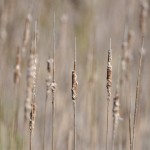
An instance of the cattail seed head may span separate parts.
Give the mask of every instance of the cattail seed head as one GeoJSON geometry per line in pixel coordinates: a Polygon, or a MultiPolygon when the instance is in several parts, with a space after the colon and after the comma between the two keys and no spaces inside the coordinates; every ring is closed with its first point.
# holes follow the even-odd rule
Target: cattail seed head
{"type": "Polygon", "coordinates": [[[47,61],[47,72],[51,74],[52,70],[53,59],[49,58],[47,61]]]}
{"type": "MultiPolygon", "coordinates": [[[[46,80],[46,91],[48,95],[50,92],[51,85],[52,75],[51,76],[52,72],[53,59],[49,58],[47,61],[47,66],[48,78],[46,80]]],[[[56,88],[55,86],[54,88],[56,88]]]]}
{"type": "Polygon", "coordinates": [[[29,128],[31,133],[33,133],[33,130],[35,126],[36,110],[36,106],[35,102],[32,102],[31,105],[30,119],[29,124],[29,128]]]}
{"type": "Polygon", "coordinates": [[[21,72],[21,55],[20,48],[18,45],[17,49],[16,60],[15,70],[14,75],[14,83],[17,84],[20,82],[21,72]]]}
{"type": "Polygon", "coordinates": [[[112,50],[110,46],[110,49],[108,51],[108,56],[107,69],[107,86],[106,84],[108,96],[109,97],[108,100],[110,100],[111,93],[112,81],[112,50]]]}
{"type": "Polygon", "coordinates": [[[146,20],[148,16],[148,9],[149,7],[146,1],[145,1],[141,3],[140,7],[140,11],[139,24],[140,30],[142,35],[144,36],[146,32],[146,20]]]}
{"type": "Polygon", "coordinates": [[[71,87],[72,95],[72,100],[76,100],[77,96],[77,90],[78,84],[76,70],[76,36],[75,39],[75,43],[74,47],[75,45],[74,50],[74,68],[72,72],[72,89],[71,87]]]}
{"type": "Polygon", "coordinates": [[[113,99],[113,110],[112,108],[113,116],[113,137],[115,137],[116,130],[118,126],[119,120],[123,120],[122,119],[120,116],[120,105],[118,92],[116,91],[115,97],[113,99]]]}
{"type": "Polygon", "coordinates": [[[52,82],[50,85],[52,93],[54,93],[56,90],[57,86],[56,82],[52,82]]]}
{"type": "Polygon", "coordinates": [[[32,18],[31,14],[28,14],[25,21],[25,28],[23,38],[23,47],[24,49],[27,45],[29,41],[30,37],[30,29],[32,18]]]}
{"type": "Polygon", "coordinates": [[[116,94],[113,100],[114,100],[113,105],[113,117],[115,118],[119,118],[120,117],[119,110],[120,103],[119,102],[119,96],[117,92],[116,94]]]}
{"type": "Polygon", "coordinates": [[[72,100],[76,100],[77,96],[77,85],[78,87],[77,76],[75,70],[73,70],[72,73],[72,100]]]}
{"type": "Polygon", "coordinates": [[[124,71],[126,70],[126,57],[127,53],[128,43],[127,42],[123,42],[122,47],[123,52],[122,57],[121,64],[123,72],[124,71]]]}
{"type": "Polygon", "coordinates": [[[36,79],[37,63],[37,57],[36,52],[35,48],[36,49],[33,44],[32,42],[32,46],[30,50],[30,54],[28,63],[27,76],[27,97],[25,101],[25,120],[29,120],[30,119],[31,105],[32,99],[33,89],[35,89],[36,79]]]}

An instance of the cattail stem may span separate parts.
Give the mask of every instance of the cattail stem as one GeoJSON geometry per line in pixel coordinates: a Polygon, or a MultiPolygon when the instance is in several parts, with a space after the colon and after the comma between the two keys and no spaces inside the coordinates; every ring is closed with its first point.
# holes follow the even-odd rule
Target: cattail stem
{"type": "Polygon", "coordinates": [[[32,132],[30,132],[30,137],[29,146],[29,150],[32,150],[32,132]]]}
{"type": "Polygon", "coordinates": [[[46,98],[44,112],[44,120],[43,125],[44,123],[43,136],[43,150],[45,150],[45,139],[46,125],[46,119],[47,107],[48,95],[46,93],[46,98]]]}
{"type": "Polygon", "coordinates": [[[53,62],[54,60],[53,65],[53,82],[55,82],[55,48],[56,50],[55,41],[55,13],[54,11],[53,22],[53,62]]]}
{"type": "Polygon", "coordinates": [[[76,102],[77,101],[73,100],[73,104],[74,114],[74,150],[76,150],[76,102]]]}
{"type": "Polygon", "coordinates": [[[107,104],[107,125],[106,129],[107,127],[106,132],[106,150],[108,150],[108,133],[109,121],[109,105],[110,101],[108,101],[107,104]]]}
{"type": "Polygon", "coordinates": [[[46,80],[46,98],[45,102],[44,115],[44,123],[43,138],[43,150],[45,150],[45,140],[46,126],[46,119],[47,109],[47,105],[49,97],[50,91],[51,79],[51,75],[52,61],[53,63],[52,59],[49,58],[47,62],[47,66],[48,78],[46,80]]]}
{"type": "Polygon", "coordinates": [[[55,132],[54,133],[55,129],[55,125],[54,127],[55,119],[55,92],[52,92],[52,150],[54,150],[54,134],[55,132]]]}
{"type": "Polygon", "coordinates": [[[129,132],[130,146],[130,150],[132,150],[132,135],[131,122],[131,100],[130,100],[129,113],[129,132]]]}
{"type": "Polygon", "coordinates": [[[142,58],[144,57],[142,57],[143,55],[143,51],[144,41],[144,37],[142,37],[142,46],[140,52],[140,58],[138,72],[137,83],[136,87],[136,91],[135,106],[134,115],[133,130],[132,145],[132,150],[134,150],[134,145],[136,134],[135,136],[135,132],[137,117],[138,110],[139,100],[139,90],[140,86],[141,74],[142,58]]]}
{"type": "Polygon", "coordinates": [[[73,144],[72,146],[73,142],[72,144],[73,138],[73,131],[71,131],[73,130],[69,131],[68,142],[68,150],[72,150],[73,148],[73,144]]]}
{"type": "Polygon", "coordinates": [[[15,116],[15,131],[19,130],[18,129],[18,121],[19,107],[20,103],[19,94],[20,84],[18,84],[18,88],[16,90],[16,103],[15,116]]]}

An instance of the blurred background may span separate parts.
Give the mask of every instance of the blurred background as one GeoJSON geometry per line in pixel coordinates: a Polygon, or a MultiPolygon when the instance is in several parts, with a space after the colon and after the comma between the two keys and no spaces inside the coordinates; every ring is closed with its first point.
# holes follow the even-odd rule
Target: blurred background
{"type": "MultiPolygon", "coordinates": [[[[28,149],[28,128],[24,129],[24,102],[26,98],[27,80],[27,68],[29,53],[34,35],[34,25],[37,20],[38,35],[37,52],[38,57],[37,74],[37,83],[36,98],[37,112],[33,137],[33,149],[42,150],[44,130],[44,119],[46,115],[45,149],[51,149],[51,92],[48,101],[46,114],[44,113],[46,96],[47,60],[50,56],[52,59],[53,45],[53,15],[55,11],[56,57],[56,78],[57,88],[56,92],[55,129],[55,150],[69,150],[73,149],[73,109],[71,97],[71,72],[73,68],[74,48],[74,38],[77,37],[77,73],[79,86],[78,87],[77,110],[77,149],[84,150],[92,150],[105,149],[106,141],[106,115],[107,97],[106,80],[108,51],[110,37],[112,42],[112,49],[113,57],[112,62],[113,70],[111,107],[109,113],[110,118],[109,129],[109,143],[111,143],[112,127],[112,101],[115,94],[116,86],[119,80],[120,111],[120,115],[123,119],[119,124],[116,132],[115,143],[115,150],[122,150],[129,149],[129,105],[131,100],[131,123],[133,123],[133,116],[136,92],[136,85],[138,73],[139,61],[139,52],[141,48],[140,12],[141,10],[141,4],[145,1],[131,0],[56,0],[0,0],[0,150],[22,149],[22,140],[26,137],[25,149],[28,149]],[[16,87],[13,78],[15,70],[17,47],[21,47],[25,46],[26,50],[22,57],[20,84],[16,87]],[[129,54],[128,69],[122,69],[123,54],[124,52],[122,44],[127,41],[128,33],[132,33],[131,36],[132,40],[129,54]],[[15,136],[12,136],[12,132],[14,113],[14,109],[16,102],[16,88],[18,92],[17,98],[19,102],[18,119],[17,123],[18,125],[15,136]],[[27,17],[29,17],[30,35],[28,42],[24,45],[23,39],[25,28],[27,21],[27,17]],[[120,73],[118,77],[118,69],[120,73]]],[[[150,9],[147,9],[146,16],[146,30],[144,34],[144,46],[143,61],[141,73],[139,100],[139,106],[137,119],[135,144],[136,150],[150,150],[150,120],[149,116],[150,112],[150,105],[149,101],[150,95],[149,61],[150,57],[150,53],[149,49],[150,45],[150,9]]],[[[149,6],[150,1],[148,0],[146,8],[149,6]]]]}

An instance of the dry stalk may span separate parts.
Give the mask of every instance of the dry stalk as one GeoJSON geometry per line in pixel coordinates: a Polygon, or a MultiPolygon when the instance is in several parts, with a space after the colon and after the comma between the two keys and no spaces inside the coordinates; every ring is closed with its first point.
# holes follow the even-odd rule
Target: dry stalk
{"type": "Polygon", "coordinates": [[[78,82],[77,81],[76,66],[76,39],[75,37],[75,41],[74,56],[74,68],[72,72],[72,90],[71,88],[72,94],[72,98],[74,113],[74,150],[76,150],[76,106],[77,92],[78,82]]]}
{"type": "Polygon", "coordinates": [[[107,122],[106,137],[106,150],[108,149],[108,134],[109,120],[109,106],[111,98],[111,94],[112,80],[112,55],[111,42],[111,38],[110,41],[110,49],[108,50],[108,54],[107,69],[107,84],[106,85],[108,97],[107,95],[107,122]]]}
{"type": "Polygon", "coordinates": [[[28,62],[27,78],[27,96],[25,102],[25,123],[28,120],[30,120],[31,104],[32,96],[32,92],[34,87],[34,83],[35,83],[34,79],[36,75],[36,71],[37,59],[35,46],[33,41],[32,43],[32,46],[30,50],[30,54],[28,62]]]}
{"type": "Polygon", "coordinates": [[[55,45],[55,14],[54,12],[53,21],[53,69],[52,82],[50,86],[51,87],[52,97],[52,150],[54,150],[54,139],[55,133],[54,135],[55,131],[55,125],[54,127],[55,123],[55,93],[56,89],[55,74],[55,48],[56,50],[55,45]]]}
{"type": "Polygon", "coordinates": [[[26,50],[26,46],[28,45],[30,37],[30,32],[32,17],[30,13],[29,13],[26,18],[25,21],[25,27],[23,37],[23,43],[22,48],[23,54],[26,50]]]}
{"type": "Polygon", "coordinates": [[[134,33],[131,29],[128,33],[128,37],[127,41],[128,45],[128,50],[126,58],[127,71],[126,69],[125,75],[129,85],[128,84],[129,88],[129,95],[128,93],[129,97],[129,112],[128,110],[129,117],[128,115],[129,119],[129,134],[130,150],[131,150],[132,140],[132,129],[131,125],[132,127],[131,122],[131,98],[130,94],[131,96],[130,90],[131,92],[131,73],[130,75],[131,71],[131,66],[132,54],[131,54],[133,46],[134,40],[134,33]]]}
{"type": "Polygon", "coordinates": [[[131,29],[128,33],[127,37],[127,41],[124,41],[122,45],[122,51],[123,49],[122,58],[122,62],[121,60],[122,65],[123,77],[124,75],[126,79],[129,80],[129,69],[130,71],[129,67],[132,56],[131,58],[131,52],[134,41],[134,33],[131,29]]]}
{"type": "Polygon", "coordinates": [[[19,84],[21,76],[21,53],[19,45],[17,48],[16,61],[15,69],[14,74],[14,84],[19,84]]]}
{"type": "Polygon", "coordinates": [[[19,90],[18,92],[19,88],[21,75],[21,53],[19,45],[17,48],[16,61],[15,69],[14,74],[14,82],[16,89],[16,102],[15,117],[15,125],[16,123],[15,127],[17,130],[18,125],[17,123],[18,121],[19,104],[19,90]],[[18,85],[18,90],[17,88],[18,85]]]}
{"type": "MultiPolygon", "coordinates": [[[[121,64],[122,65],[121,68],[122,66],[121,71],[121,83],[120,90],[122,94],[122,89],[123,85],[128,84],[129,88],[128,87],[129,91],[129,96],[130,94],[130,89],[131,89],[130,85],[131,87],[130,82],[130,76],[131,66],[132,54],[131,54],[133,46],[134,40],[134,32],[131,30],[127,31],[126,29],[126,33],[123,34],[126,34],[126,38],[125,36],[124,41],[122,45],[122,51],[123,49],[121,64]],[[125,82],[125,80],[127,81],[129,82],[125,82]]],[[[132,137],[131,132],[132,132],[131,129],[131,109],[130,111],[131,106],[130,105],[131,105],[131,101],[129,99],[129,133],[130,145],[130,149],[131,147],[131,135],[132,137]]],[[[121,93],[120,96],[122,100],[124,96],[121,96],[121,93]]],[[[127,97],[126,100],[128,99],[127,97]]]]}
{"type": "Polygon", "coordinates": [[[114,96],[113,103],[113,127],[112,142],[112,150],[114,150],[114,145],[116,133],[119,121],[123,119],[120,117],[120,111],[119,113],[120,109],[119,107],[120,107],[119,97],[118,93],[118,89],[116,89],[115,98],[114,96]]]}
{"type": "Polygon", "coordinates": [[[44,132],[43,139],[43,150],[45,150],[45,139],[46,125],[46,121],[47,107],[47,103],[51,89],[50,90],[51,86],[50,88],[52,78],[51,74],[52,70],[52,67],[53,61],[50,57],[47,62],[47,68],[48,76],[46,80],[46,98],[45,102],[44,117],[44,129],[43,134],[44,132]]]}
{"type": "Polygon", "coordinates": [[[71,130],[69,131],[68,140],[68,150],[72,150],[73,148],[72,144],[73,138],[73,131],[71,130]]]}
{"type": "Polygon", "coordinates": [[[142,43],[142,44],[140,52],[140,58],[138,70],[138,75],[137,79],[136,92],[135,104],[134,117],[133,126],[133,130],[132,145],[132,150],[134,150],[134,145],[136,134],[135,135],[136,124],[138,111],[139,103],[139,91],[140,87],[141,75],[141,68],[143,60],[143,56],[144,46],[144,38],[143,36],[142,43]]]}
{"type": "Polygon", "coordinates": [[[19,89],[21,74],[21,56],[20,47],[18,46],[17,48],[16,61],[14,74],[13,79],[15,87],[14,86],[15,90],[15,100],[14,104],[16,104],[12,107],[14,107],[14,115],[15,115],[13,120],[12,123],[12,130],[10,134],[11,134],[10,136],[10,140],[9,149],[12,149],[13,139],[15,139],[15,133],[17,133],[18,125],[18,121],[19,105],[19,89]]]}
{"type": "Polygon", "coordinates": [[[32,135],[35,124],[36,108],[35,100],[36,94],[36,84],[37,68],[37,21],[35,24],[35,29],[34,40],[32,42],[32,46],[30,50],[30,54],[28,63],[27,80],[27,97],[25,101],[25,124],[29,121],[30,138],[30,150],[32,149],[32,135]]]}
{"type": "Polygon", "coordinates": [[[131,97],[130,97],[129,110],[129,136],[130,146],[130,150],[132,150],[132,130],[131,117],[131,97]]]}

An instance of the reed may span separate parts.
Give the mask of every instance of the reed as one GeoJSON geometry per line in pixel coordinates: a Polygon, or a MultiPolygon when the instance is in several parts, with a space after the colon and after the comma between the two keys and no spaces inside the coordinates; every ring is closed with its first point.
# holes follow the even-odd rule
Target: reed
{"type": "Polygon", "coordinates": [[[74,56],[74,68],[72,72],[72,90],[71,88],[72,94],[72,100],[73,104],[74,116],[74,144],[73,149],[76,150],[76,106],[77,92],[78,82],[77,81],[76,66],[76,38],[75,36],[75,41],[74,56]]]}
{"type": "Polygon", "coordinates": [[[136,87],[136,91],[135,104],[134,116],[133,125],[133,130],[132,145],[132,150],[134,150],[134,147],[136,135],[135,131],[136,127],[137,118],[139,103],[139,92],[140,88],[141,74],[141,67],[143,62],[143,58],[144,44],[144,38],[143,36],[142,43],[142,44],[140,52],[140,57],[138,70],[138,74],[136,87]]]}
{"type": "Polygon", "coordinates": [[[36,105],[35,101],[36,97],[36,85],[37,69],[37,22],[35,22],[34,41],[33,39],[32,44],[32,46],[30,50],[30,54],[28,63],[27,80],[27,96],[25,102],[25,124],[29,121],[30,138],[30,147],[29,149],[31,150],[32,148],[32,135],[35,124],[36,109],[36,105]]]}
{"type": "Polygon", "coordinates": [[[47,62],[47,70],[48,76],[46,80],[46,97],[45,101],[44,116],[44,124],[43,122],[44,126],[43,134],[44,132],[43,137],[43,150],[45,150],[45,142],[46,138],[45,140],[46,126],[46,122],[47,108],[48,101],[50,93],[50,90],[51,86],[50,88],[52,78],[51,73],[52,73],[52,69],[53,59],[49,58],[47,62]]]}
{"type": "Polygon", "coordinates": [[[107,94],[107,125],[106,129],[107,127],[106,132],[106,150],[108,150],[108,135],[109,131],[108,133],[109,123],[109,106],[111,98],[111,94],[112,80],[112,55],[111,42],[111,38],[110,41],[110,50],[109,48],[108,53],[107,68],[107,85],[106,83],[107,92],[108,96],[107,94]]]}
{"type": "Polygon", "coordinates": [[[55,48],[56,50],[55,43],[55,14],[54,12],[53,21],[53,67],[52,78],[52,82],[50,86],[51,86],[52,98],[52,136],[51,134],[52,138],[52,150],[56,149],[54,147],[55,130],[55,93],[56,89],[55,74],[55,48]]]}
{"type": "Polygon", "coordinates": [[[116,88],[115,95],[113,99],[113,105],[112,109],[113,121],[112,136],[112,144],[111,149],[114,150],[114,147],[116,135],[119,123],[119,121],[123,120],[120,115],[120,102],[119,89],[120,75],[120,63],[118,66],[118,72],[117,79],[116,88]]]}
{"type": "Polygon", "coordinates": [[[23,53],[25,53],[27,45],[28,45],[30,38],[31,27],[32,17],[30,13],[28,13],[27,17],[26,15],[25,23],[25,27],[23,37],[22,50],[23,53]]]}

